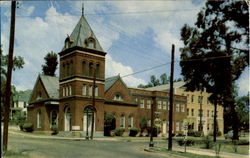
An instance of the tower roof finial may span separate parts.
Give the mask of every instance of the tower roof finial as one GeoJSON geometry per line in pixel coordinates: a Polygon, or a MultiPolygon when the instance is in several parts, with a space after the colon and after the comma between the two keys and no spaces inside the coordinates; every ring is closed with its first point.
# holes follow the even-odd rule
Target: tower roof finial
{"type": "Polygon", "coordinates": [[[82,15],[84,15],[84,3],[82,3],[82,15]]]}

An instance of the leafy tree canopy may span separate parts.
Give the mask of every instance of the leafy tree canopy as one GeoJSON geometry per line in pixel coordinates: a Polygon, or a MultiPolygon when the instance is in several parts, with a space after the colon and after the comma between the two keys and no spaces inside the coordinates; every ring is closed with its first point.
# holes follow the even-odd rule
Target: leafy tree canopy
{"type": "Polygon", "coordinates": [[[46,64],[42,65],[42,70],[44,75],[55,76],[55,72],[57,68],[58,63],[57,58],[57,54],[52,51],[50,52],[44,57],[45,63],[46,64]]]}
{"type": "Polygon", "coordinates": [[[232,93],[232,82],[238,79],[245,67],[249,65],[249,45],[248,47],[249,39],[249,30],[248,9],[248,5],[243,1],[233,1],[229,0],[225,1],[208,1],[205,8],[202,9],[198,14],[197,20],[194,27],[190,27],[186,23],[181,30],[181,39],[185,46],[179,50],[181,50],[181,60],[180,65],[182,69],[182,74],[186,83],[187,90],[204,89],[205,87],[207,91],[214,94],[209,98],[212,102],[216,99],[218,99],[218,94],[225,97],[228,93],[232,93]]]}
{"type": "MultiPolygon", "coordinates": [[[[155,75],[153,75],[150,77],[150,81],[149,83],[145,85],[141,84],[136,87],[141,88],[147,88],[156,86],[165,84],[169,84],[170,80],[170,77],[167,76],[166,73],[162,73],[164,74],[160,75],[160,79],[157,79],[155,75]]],[[[183,80],[180,78],[176,79],[175,78],[174,82],[178,82],[183,80]]]]}
{"type": "Polygon", "coordinates": [[[180,65],[182,69],[181,73],[184,77],[184,81],[186,81],[186,85],[187,90],[204,90],[206,87],[206,91],[213,94],[208,99],[213,103],[221,102],[224,106],[228,106],[233,119],[232,123],[234,131],[234,139],[238,139],[238,117],[235,108],[235,99],[233,95],[233,84],[240,76],[242,72],[249,64],[249,19],[248,6],[246,1],[241,1],[223,0],[221,1],[207,1],[206,6],[199,12],[195,26],[191,27],[186,24],[184,26],[181,30],[181,39],[184,43],[184,47],[180,49],[181,53],[181,60],[180,65]]]}
{"type": "MultiPolygon", "coordinates": [[[[8,67],[8,55],[4,55],[2,49],[0,49],[1,66],[0,70],[1,76],[1,89],[0,93],[1,97],[1,116],[3,116],[4,108],[5,91],[6,85],[7,65],[8,67]]],[[[13,61],[13,70],[19,69],[23,68],[23,66],[25,63],[23,57],[19,56],[14,56],[13,61]]],[[[13,98],[13,94],[14,96],[17,92],[16,89],[14,85],[12,85],[11,88],[11,98],[13,98]]]]}

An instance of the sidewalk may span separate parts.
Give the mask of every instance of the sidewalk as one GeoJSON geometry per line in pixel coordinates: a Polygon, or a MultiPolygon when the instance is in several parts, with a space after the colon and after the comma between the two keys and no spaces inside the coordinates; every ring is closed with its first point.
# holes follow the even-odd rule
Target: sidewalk
{"type": "MultiPolygon", "coordinates": [[[[9,134],[19,135],[25,137],[37,138],[48,139],[54,139],[69,140],[86,140],[85,138],[81,138],[69,137],[51,136],[48,136],[38,135],[22,133],[11,131],[9,131],[9,134]]],[[[97,140],[103,140],[114,141],[118,141],[118,139],[111,137],[95,137],[92,139],[97,140]]]]}

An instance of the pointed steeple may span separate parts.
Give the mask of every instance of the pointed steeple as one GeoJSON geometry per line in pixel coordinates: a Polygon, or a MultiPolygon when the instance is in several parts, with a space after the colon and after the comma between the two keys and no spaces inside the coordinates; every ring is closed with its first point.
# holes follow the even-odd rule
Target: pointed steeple
{"type": "Polygon", "coordinates": [[[80,47],[92,49],[104,52],[95,35],[93,31],[87,21],[83,14],[81,17],[70,36],[67,37],[65,41],[65,45],[64,46],[63,51],[67,49],[75,46],[79,46],[80,47]]]}

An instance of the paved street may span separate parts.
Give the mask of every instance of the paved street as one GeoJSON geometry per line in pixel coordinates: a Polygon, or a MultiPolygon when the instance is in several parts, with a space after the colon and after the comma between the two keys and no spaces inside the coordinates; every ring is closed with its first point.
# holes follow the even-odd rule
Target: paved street
{"type": "Polygon", "coordinates": [[[47,158],[53,158],[57,157],[64,158],[74,158],[83,157],[90,158],[88,157],[95,158],[158,158],[167,157],[167,155],[163,153],[153,153],[144,151],[144,148],[148,146],[148,142],[139,142],[117,141],[110,141],[96,140],[92,141],[80,140],[63,140],[47,139],[31,138],[20,136],[15,135],[11,135],[9,141],[10,149],[17,150],[28,154],[33,157],[40,158],[46,157],[47,158]]]}

